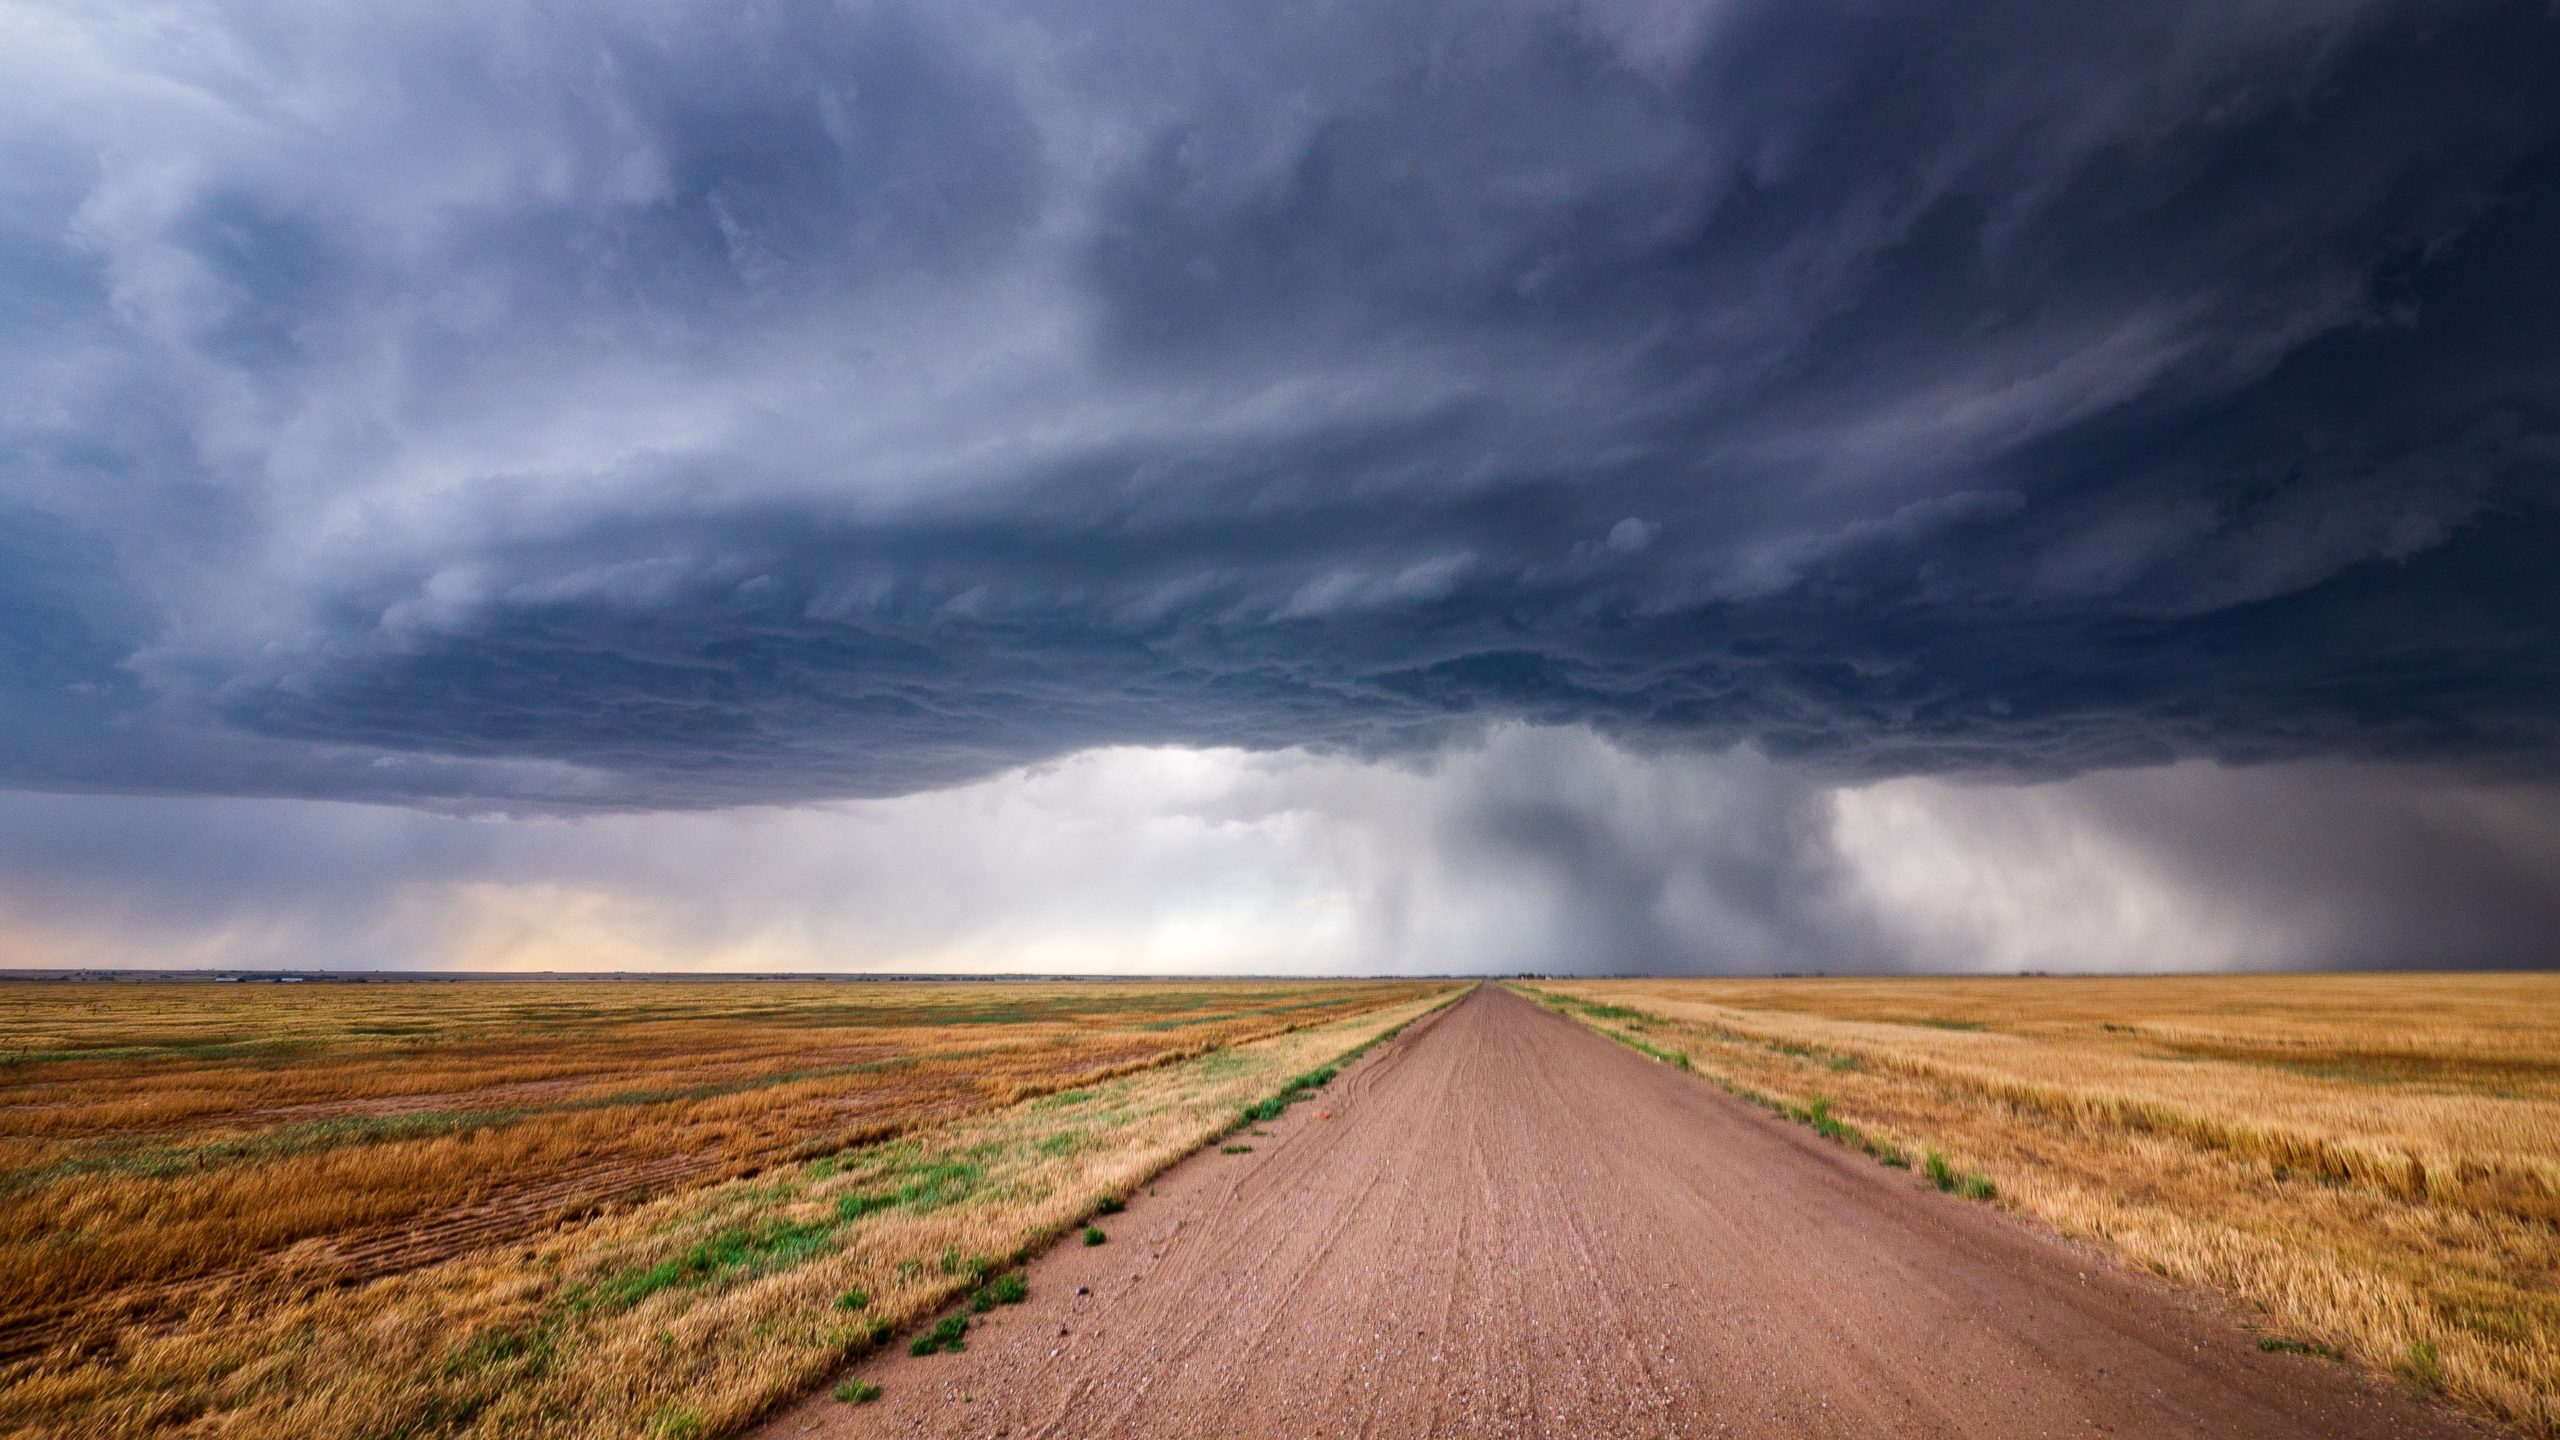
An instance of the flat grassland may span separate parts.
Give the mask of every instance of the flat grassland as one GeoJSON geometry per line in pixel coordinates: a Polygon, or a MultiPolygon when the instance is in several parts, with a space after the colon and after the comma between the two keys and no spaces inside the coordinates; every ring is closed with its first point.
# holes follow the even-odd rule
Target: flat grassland
{"type": "Polygon", "coordinates": [[[1454,994],[1454,987],[1396,983],[1107,983],[470,982],[345,985],[10,984],[0,990],[0,1295],[0,1431],[68,1436],[200,1433],[341,1436],[719,1434],[809,1384],[1233,1123],[1236,1112],[1454,994]]]}
{"type": "Polygon", "coordinates": [[[2218,1288],[2265,1332],[2260,1345],[2349,1359],[2537,1434],[2560,1435],[2560,974],[2247,977],[1537,981],[1518,987],[1615,1037],[1894,1163],[1921,1167],[1943,1187],[2011,1206],[2174,1280],[2218,1288]]]}

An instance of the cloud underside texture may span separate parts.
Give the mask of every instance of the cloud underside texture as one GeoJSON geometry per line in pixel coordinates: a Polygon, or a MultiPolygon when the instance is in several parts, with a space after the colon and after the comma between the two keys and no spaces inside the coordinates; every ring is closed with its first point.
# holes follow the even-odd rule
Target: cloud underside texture
{"type": "Polygon", "coordinates": [[[17,787],[378,799],[461,810],[663,809],[919,793],[1099,746],[1246,746],[1374,758],[1435,752],[1501,721],[1596,729],[1639,755],[1734,745],[1840,780],[1987,771],[2032,778],[2169,760],[2430,761],[2476,773],[2548,773],[2560,677],[2554,476],[2560,457],[2560,21],[2531,4],[1914,5],[1390,3],[1345,10],[1005,6],[183,7],[128,25],[75,11],[15,17],[0,81],[0,346],[0,780],[17,787]]]}

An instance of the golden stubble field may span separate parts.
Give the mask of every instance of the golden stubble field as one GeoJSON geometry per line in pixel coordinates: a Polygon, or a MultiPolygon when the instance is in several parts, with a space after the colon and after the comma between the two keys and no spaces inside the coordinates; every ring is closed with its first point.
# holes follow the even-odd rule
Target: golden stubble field
{"type": "Polygon", "coordinates": [[[2241,977],[1539,981],[1518,987],[1603,1031],[1853,1144],[2099,1243],[2166,1278],[2219,1289],[2263,1334],[2261,1345],[2335,1356],[2540,1434],[2560,1434],[2560,974],[2241,977]]]}
{"type": "Polygon", "coordinates": [[[12,983],[0,989],[0,1292],[17,1298],[0,1322],[0,1431],[68,1437],[181,1433],[322,1436],[717,1434],[808,1385],[1232,1123],[1236,1112],[1455,993],[1452,987],[1396,983],[473,982],[274,985],[12,983]]]}

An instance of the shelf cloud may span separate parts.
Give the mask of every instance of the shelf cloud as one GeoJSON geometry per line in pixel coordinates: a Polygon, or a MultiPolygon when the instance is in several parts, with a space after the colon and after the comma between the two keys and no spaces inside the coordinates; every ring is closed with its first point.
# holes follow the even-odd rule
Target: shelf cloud
{"type": "Polygon", "coordinates": [[[1836,787],[1750,751],[1633,753],[1584,730],[1502,726],[1420,762],[1374,762],[1291,750],[1109,749],[963,786],[891,799],[570,818],[462,817],[334,801],[0,794],[0,951],[17,964],[336,969],[1166,973],[1853,973],[2514,966],[2541,963],[2560,924],[2560,795],[2392,767],[2302,761],[2235,770],[2197,762],[2018,785],[1910,778],[1836,787]]]}

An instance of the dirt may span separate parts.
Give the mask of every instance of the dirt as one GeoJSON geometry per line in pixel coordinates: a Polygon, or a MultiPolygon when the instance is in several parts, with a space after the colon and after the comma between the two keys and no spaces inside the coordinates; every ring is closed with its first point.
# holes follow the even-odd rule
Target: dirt
{"type": "Polygon", "coordinates": [[[2485,1436],[2494,1432],[2319,1358],[2264,1352],[2208,1298],[2173,1291],[1987,1205],[1945,1196],[1489,985],[1365,1060],[1230,1155],[1214,1147],[1178,1165],[1104,1225],[1107,1245],[1061,1244],[1030,1266],[1030,1302],[997,1310],[970,1331],[966,1353],[913,1359],[900,1344],[854,1368],[884,1393],[861,1407],[817,1395],[771,1420],[763,1436],[1245,1437],[2038,1436],[2092,1434],[2237,1437],[2485,1436]]]}

